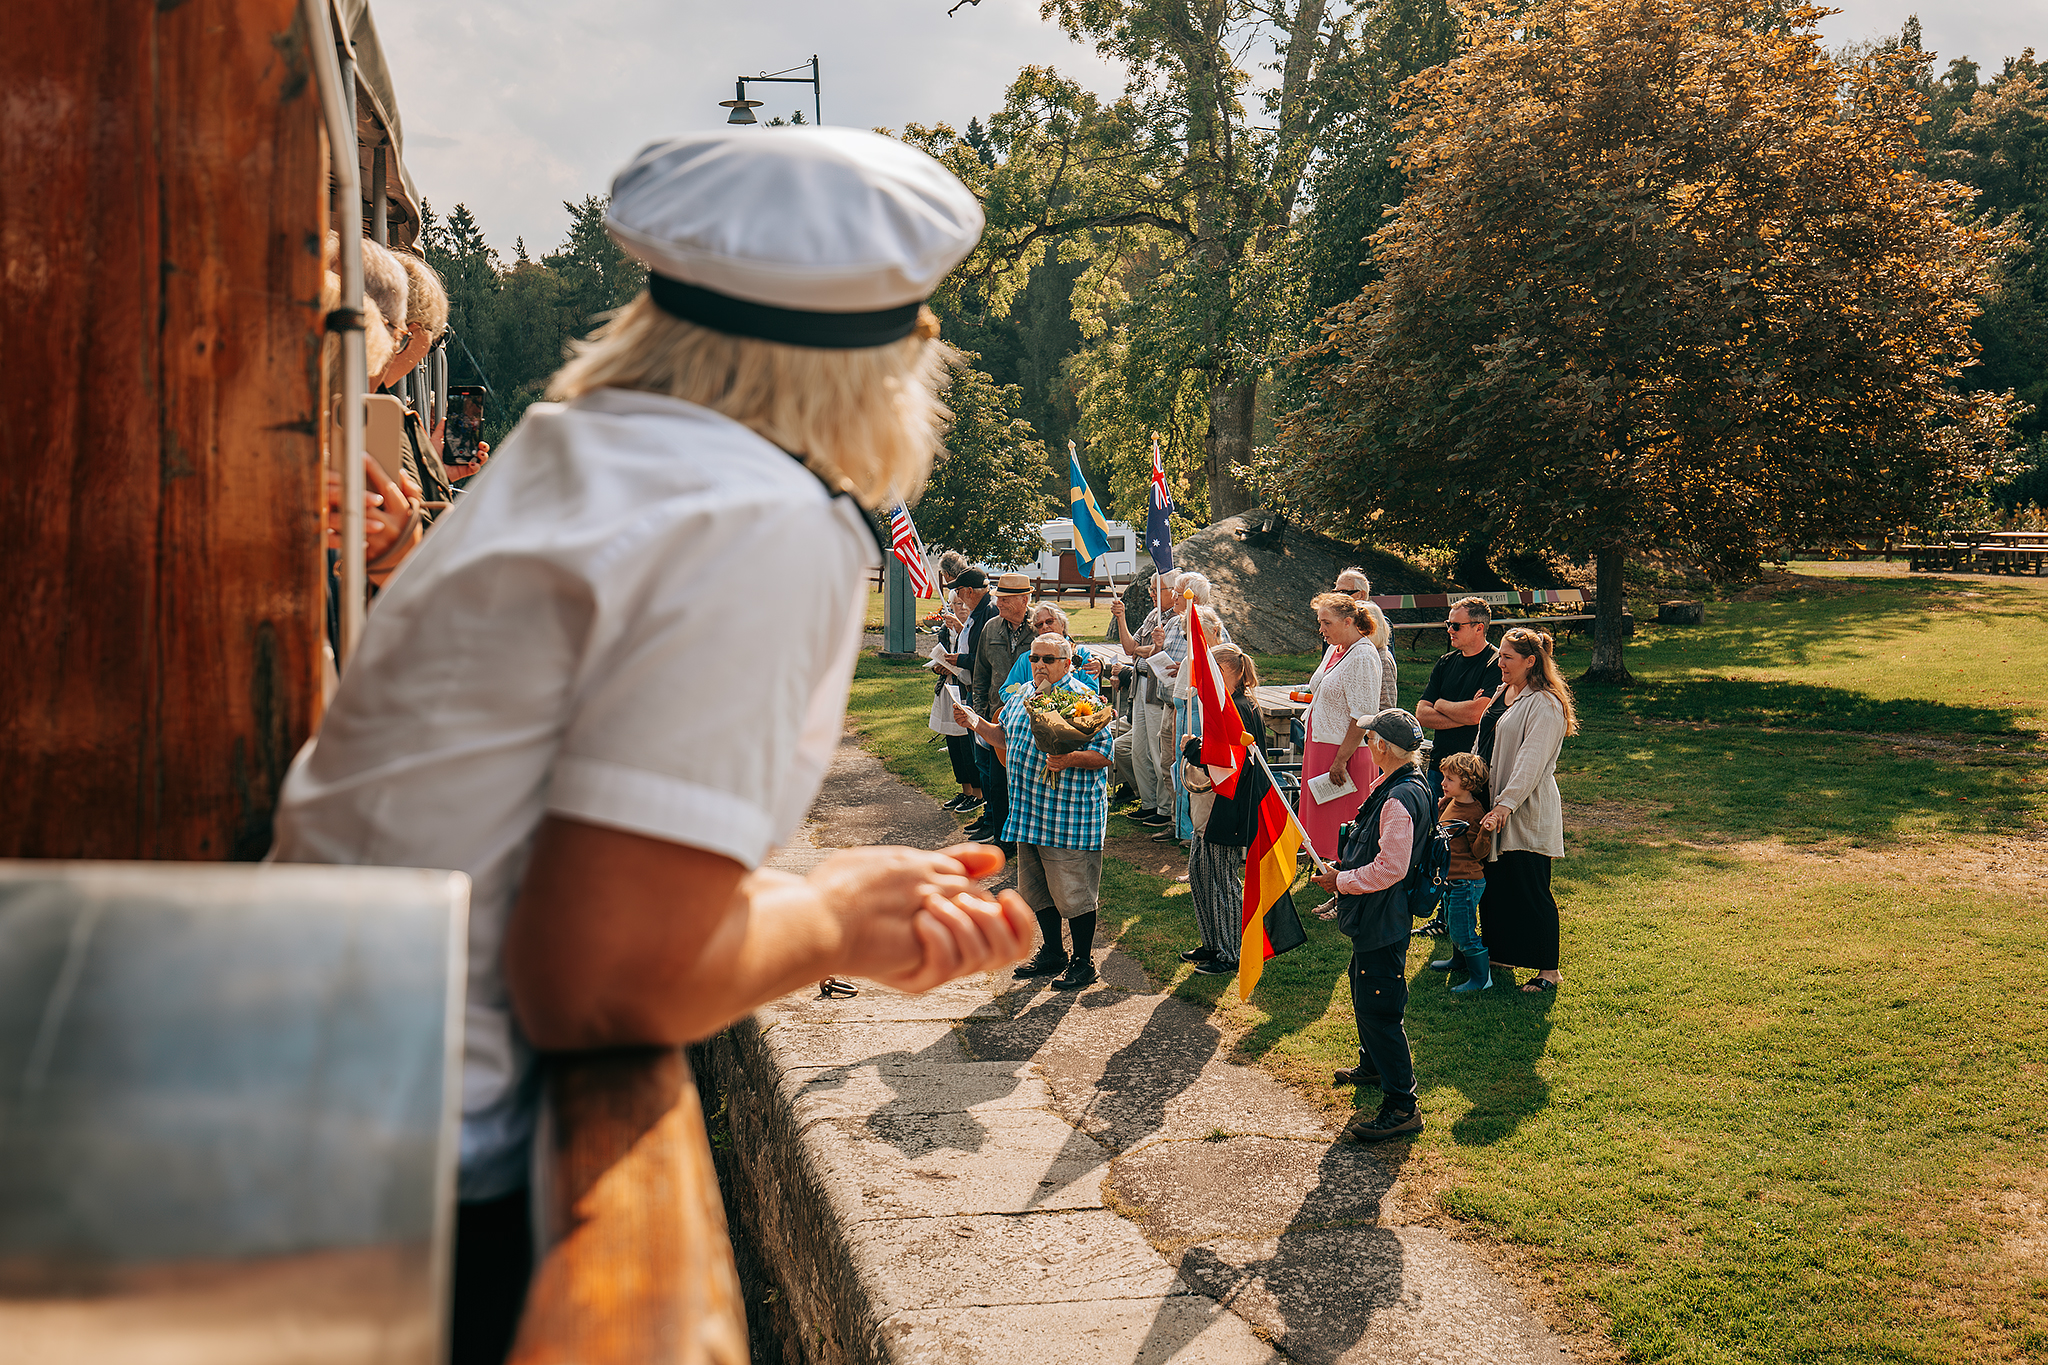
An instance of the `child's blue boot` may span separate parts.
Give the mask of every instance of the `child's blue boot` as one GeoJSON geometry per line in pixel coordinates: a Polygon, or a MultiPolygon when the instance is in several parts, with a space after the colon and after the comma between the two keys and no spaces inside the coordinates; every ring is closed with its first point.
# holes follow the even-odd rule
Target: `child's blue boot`
{"type": "Polygon", "coordinates": [[[1483,948],[1475,953],[1468,950],[1463,954],[1468,978],[1464,983],[1451,988],[1451,993],[1472,993],[1489,989],[1491,985],[1490,958],[1483,948]]]}

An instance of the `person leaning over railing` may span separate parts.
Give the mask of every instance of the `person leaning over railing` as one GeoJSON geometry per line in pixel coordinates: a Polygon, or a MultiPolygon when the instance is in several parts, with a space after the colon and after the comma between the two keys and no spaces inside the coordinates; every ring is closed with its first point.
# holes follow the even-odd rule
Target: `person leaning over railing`
{"type": "Polygon", "coordinates": [[[945,416],[934,388],[955,358],[922,300],[976,244],[983,218],[973,196],[940,164],[902,142],[849,129],[693,133],[647,146],[612,185],[607,230],[651,271],[647,289],[575,352],[478,482],[381,596],[319,734],[292,763],[276,818],[278,861],[457,868],[472,877],[452,1332],[456,1365],[503,1359],[531,1266],[528,1172],[538,1101],[534,1052],[673,1045],[707,1036],[763,1003],[835,973],[918,990],[1022,958],[1034,919],[1014,892],[990,901],[978,885],[1003,864],[993,849],[860,848],[836,853],[803,878],[762,867],[805,816],[836,746],[863,627],[866,578],[883,556],[868,510],[916,496],[945,416]]]}

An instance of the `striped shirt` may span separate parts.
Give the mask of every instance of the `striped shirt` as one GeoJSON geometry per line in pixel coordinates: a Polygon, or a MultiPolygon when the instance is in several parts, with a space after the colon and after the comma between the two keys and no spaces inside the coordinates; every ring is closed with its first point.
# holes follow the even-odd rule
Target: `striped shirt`
{"type": "MultiPolygon", "coordinates": [[[[1002,836],[1005,841],[1047,847],[1090,851],[1102,849],[1107,816],[1108,768],[1050,770],[1032,735],[1027,703],[1030,687],[1021,687],[1009,693],[1000,714],[1006,743],[1009,809],[1002,836]]],[[[1108,755],[1114,740],[1107,726],[1088,744],[1088,750],[1108,755]]],[[[1071,674],[1058,685],[1087,696],[1091,690],[1071,674]]]]}

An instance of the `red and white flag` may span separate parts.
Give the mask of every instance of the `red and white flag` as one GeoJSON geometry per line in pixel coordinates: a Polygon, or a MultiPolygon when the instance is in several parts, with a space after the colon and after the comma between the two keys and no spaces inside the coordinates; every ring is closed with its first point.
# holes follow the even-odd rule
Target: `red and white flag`
{"type": "Polygon", "coordinates": [[[1187,629],[1190,645],[1188,665],[1192,670],[1191,684],[1196,697],[1202,724],[1200,755],[1219,796],[1230,798],[1243,771],[1252,737],[1244,731],[1242,721],[1224,686],[1196,607],[1191,604],[1187,614],[1187,629]]]}
{"type": "Polygon", "coordinates": [[[935,595],[924,549],[906,506],[900,502],[892,513],[891,536],[893,553],[906,567],[915,596],[920,599],[929,598],[935,595]]]}

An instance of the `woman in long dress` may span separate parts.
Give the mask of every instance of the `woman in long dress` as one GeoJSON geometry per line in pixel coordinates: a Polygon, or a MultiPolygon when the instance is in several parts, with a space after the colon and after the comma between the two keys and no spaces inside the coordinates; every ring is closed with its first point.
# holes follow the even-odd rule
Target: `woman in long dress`
{"type": "Polygon", "coordinates": [[[1363,744],[1367,726],[1381,709],[1382,672],[1371,613],[1348,593],[1331,591],[1319,594],[1313,601],[1321,634],[1332,649],[1309,683],[1315,698],[1308,711],[1299,817],[1316,852],[1328,861],[1338,855],[1338,826],[1354,817],[1377,772],[1363,744]],[[1309,781],[1334,771],[1349,774],[1348,788],[1329,802],[1318,801],[1308,788],[1309,781]]]}
{"type": "Polygon", "coordinates": [[[1498,984],[1513,985],[1512,967],[1535,968],[1539,974],[1522,985],[1525,994],[1554,990],[1560,982],[1559,961],[1560,916],[1550,886],[1552,861],[1563,855],[1561,803],[1554,773],[1564,737],[1577,732],[1574,699],[1553,658],[1553,638],[1545,632],[1515,627],[1504,636],[1499,653],[1503,685],[1494,705],[1503,706],[1492,728],[1491,786],[1494,804],[1480,824],[1494,834],[1480,911],[1482,937],[1498,984]]]}

